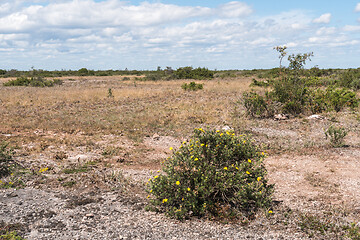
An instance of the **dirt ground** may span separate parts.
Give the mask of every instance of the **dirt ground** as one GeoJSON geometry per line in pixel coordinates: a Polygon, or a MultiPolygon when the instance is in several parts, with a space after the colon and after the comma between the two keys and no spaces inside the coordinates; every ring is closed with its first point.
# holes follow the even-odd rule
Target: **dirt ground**
{"type": "MultiPolygon", "coordinates": [[[[236,231],[231,235],[217,230],[206,234],[199,229],[200,239],[344,239],[357,239],[344,232],[345,226],[360,225],[360,119],[358,113],[350,111],[335,113],[326,113],[315,119],[302,116],[279,121],[272,119],[249,119],[239,103],[242,91],[249,89],[249,79],[228,79],[204,81],[204,90],[192,93],[184,92],[180,87],[184,81],[150,82],[136,80],[124,81],[120,78],[64,78],[64,85],[48,89],[39,89],[20,87],[0,87],[0,142],[6,142],[15,149],[14,159],[23,169],[2,180],[0,202],[13,211],[14,218],[9,217],[4,210],[0,211],[0,222],[3,228],[11,226],[27,239],[54,239],[54,232],[59,233],[59,224],[48,228],[48,233],[39,233],[39,221],[50,218],[45,216],[28,220],[29,227],[13,227],[18,223],[26,222],[21,210],[16,211],[12,201],[19,201],[18,196],[10,197],[17,188],[40,191],[45,197],[63,195],[67,202],[75,196],[87,196],[95,207],[112,206],[109,197],[121,202],[132,200],[127,211],[138,211],[136,221],[140,221],[143,207],[146,203],[145,182],[161,168],[161,162],[171,154],[170,147],[178,148],[181,142],[191,137],[192,129],[198,127],[220,129],[228,125],[238,134],[250,134],[268,154],[265,162],[270,182],[275,184],[274,200],[276,204],[273,215],[270,219],[260,215],[257,220],[246,226],[241,225],[241,231],[252,233],[245,236],[236,231]],[[344,147],[333,148],[323,132],[331,125],[342,126],[349,130],[344,147]],[[110,87],[114,97],[106,96],[110,87]],[[102,197],[103,202],[95,200],[102,197]]],[[[92,237],[96,239],[158,239],[160,232],[131,234],[127,232],[117,233],[113,234],[80,234],[76,239],[86,239],[92,237]]],[[[163,239],[188,239],[196,237],[190,233],[181,236],[181,231],[174,234],[163,235],[163,239]]],[[[240,224],[226,225],[202,222],[215,229],[234,228],[240,224]]],[[[23,214],[31,214],[40,202],[34,202],[23,214]]],[[[64,233],[59,239],[75,239],[74,235],[64,233]]],[[[160,218],[166,221],[164,216],[155,213],[148,218],[160,218]]],[[[181,229],[187,227],[175,221],[166,224],[178,224],[181,229]]],[[[97,213],[103,217],[103,211],[97,213]]],[[[101,227],[111,229],[108,225],[101,227]]],[[[133,223],[140,228],[141,224],[133,223]]]]}

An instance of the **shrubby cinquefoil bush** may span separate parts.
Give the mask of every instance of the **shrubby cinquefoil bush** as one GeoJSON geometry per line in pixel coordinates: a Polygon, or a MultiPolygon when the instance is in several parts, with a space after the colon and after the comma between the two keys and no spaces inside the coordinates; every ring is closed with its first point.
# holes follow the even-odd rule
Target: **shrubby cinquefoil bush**
{"type": "Polygon", "coordinates": [[[150,200],[149,209],[164,212],[171,217],[182,219],[193,216],[215,218],[248,218],[253,216],[258,209],[270,210],[271,204],[271,196],[274,185],[269,185],[266,176],[266,170],[263,164],[264,155],[248,135],[236,136],[233,132],[215,131],[205,131],[201,129],[195,129],[193,138],[189,141],[183,143],[179,149],[173,150],[173,154],[164,163],[163,174],[156,175],[147,182],[150,200]]]}

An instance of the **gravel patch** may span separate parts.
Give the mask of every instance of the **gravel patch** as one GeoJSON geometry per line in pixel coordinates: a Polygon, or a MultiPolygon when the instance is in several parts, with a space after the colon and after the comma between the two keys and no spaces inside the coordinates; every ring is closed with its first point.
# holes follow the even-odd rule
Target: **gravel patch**
{"type": "Polygon", "coordinates": [[[257,220],[248,226],[242,226],[238,224],[224,224],[198,219],[193,219],[182,222],[167,218],[162,214],[144,211],[145,202],[139,196],[125,197],[118,192],[90,193],[83,195],[72,192],[50,192],[39,189],[26,188],[17,190],[0,190],[0,219],[7,224],[18,224],[25,226],[19,233],[27,239],[94,239],[154,239],[302,239],[303,236],[299,233],[283,230],[279,231],[261,220],[257,220]]]}

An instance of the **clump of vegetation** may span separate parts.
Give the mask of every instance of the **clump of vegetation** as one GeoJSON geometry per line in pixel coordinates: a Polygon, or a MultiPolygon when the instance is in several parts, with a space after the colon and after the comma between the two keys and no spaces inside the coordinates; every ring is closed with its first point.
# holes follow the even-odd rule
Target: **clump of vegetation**
{"type": "Polygon", "coordinates": [[[194,82],[190,82],[189,84],[185,83],[180,87],[185,90],[189,90],[194,91],[203,89],[203,84],[199,84],[194,82]]]}
{"type": "Polygon", "coordinates": [[[267,96],[263,96],[259,94],[254,91],[249,91],[251,92],[244,92],[243,95],[243,104],[246,109],[248,114],[252,117],[263,118],[271,117],[274,116],[275,110],[273,105],[268,102],[272,102],[271,101],[267,96]]]}
{"type": "Polygon", "coordinates": [[[148,72],[146,75],[147,75],[146,79],[155,81],[158,80],[182,79],[194,79],[198,80],[211,79],[214,77],[214,71],[212,71],[206,68],[202,68],[184,67],[178,68],[177,70],[173,70],[170,66],[163,70],[162,71],[160,67],[158,67],[157,71],[148,72]]]}
{"type": "Polygon", "coordinates": [[[58,79],[51,80],[47,80],[39,76],[37,77],[29,77],[31,78],[25,77],[20,77],[14,80],[11,80],[2,84],[5,86],[22,86],[41,87],[52,87],[56,85],[60,85],[62,84],[62,80],[58,79]]]}
{"type": "Polygon", "coordinates": [[[320,80],[318,76],[326,73],[318,73],[321,71],[314,68],[307,70],[304,69],[306,62],[311,60],[313,53],[297,54],[292,54],[288,56],[289,65],[286,69],[282,65],[283,58],[287,55],[285,46],[275,48],[279,53],[280,64],[278,77],[274,78],[270,78],[266,81],[261,81],[253,80],[252,85],[264,87],[271,87],[269,91],[266,91],[264,96],[256,92],[252,92],[243,94],[243,103],[249,115],[253,117],[271,117],[276,113],[296,115],[307,113],[319,113],[325,111],[340,111],[346,107],[357,108],[360,100],[356,97],[356,93],[348,89],[336,87],[336,81],[324,79],[320,80]],[[318,86],[327,86],[327,90],[319,89],[318,86]],[[275,109],[273,105],[281,107],[275,109]],[[310,75],[315,74],[315,76],[310,75]]]}
{"type": "Polygon", "coordinates": [[[10,149],[8,149],[8,144],[4,143],[0,144],[0,178],[4,176],[6,176],[10,174],[11,170],[11,165],[13,161],[12,159],[13,155],[13,151],[10,149]]]}
{"type": "Polygon", "coordinates": [[[339,84],[340,86],[350,88],[355,90],[359,90],[360,88],[360,68],[356,69],[349,69],[344,71],[340,76],[339,80],[339,84]]]}
{"type": "Polygon", "coordinates": [[[338,127],[330,126],[325,132],[326,139],[330,139],[330,142],[333,147],[341,147],[345,145],[344,143],[344,139],[347,135],[348,134],[348,130],[342,127],[338,127]]]}
{"type": "Polygon", "coordinates": [[[0,234],[0,239],[7,240],[25,240],[25,239],[18,235],[19,234],[15,231],[10,231],[12,232],[6,232],[5,234],[1,235],[0,234]]]}
{"type": "Polygon", "coordinates": [[[113,93],[111,88],[109,88],[108,91],[107,97],[110,98],[114,98],[113,93]]]}
{"type": "Polygon", "coordinates": [[[163,170],[165,174],[149,179],[148,186],[151,209],[163,212],[170,216],[181,220],[193,216],[215,218],[252,218],[259,209],[269,210],[271,206],[271,195],[273,191],[273,185],[268,185],[266,177],[266,170],[263,164],[264,155],[254,143],[249,136],[245,135],[236,136],[233,132],[211,131],[205,131],[201,129],[195,129],[194,136],[190,141],[184,142],[178,150],[174,150],[173,155],[165,163],[163,170]]]}

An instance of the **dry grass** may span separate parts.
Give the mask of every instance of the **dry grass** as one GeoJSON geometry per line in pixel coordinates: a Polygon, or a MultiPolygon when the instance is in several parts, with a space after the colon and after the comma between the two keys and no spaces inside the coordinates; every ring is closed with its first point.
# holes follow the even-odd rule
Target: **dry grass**
{"type": "Polygon", "coordinates": [[[41,129],[70,132],[81,131],[88,133],[101,132],[105,134],[119,132],[125,132],[130,135],[139,135],[133,132],[141,131],[141,135],[158,132],[162,134],[169,133],[181,134],[185,125],[191,129],[201,124],[229,124],[233,101],[238,99],[242,91],[248,88],[249,80],[245,79],[221,82],[215,81],[204,82],[205,86],[204,91],[192,92],[185,92],[180,87],[183,81],[152,82],[148,81],[125,81],[113,80],[109,81],[83,80],[76,82],[65,82],[64,85],[52,88],[28,88],[24,87],[0,88],[1,113],[3,117],[0,121],[2,129],[34,130],[41,129]],[[109,88],[111,87],[114,98],[107,98],[109,88]]]}

